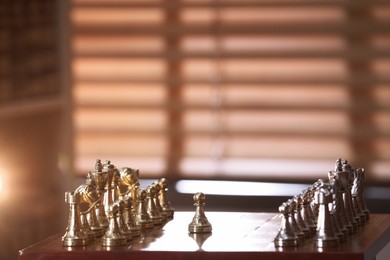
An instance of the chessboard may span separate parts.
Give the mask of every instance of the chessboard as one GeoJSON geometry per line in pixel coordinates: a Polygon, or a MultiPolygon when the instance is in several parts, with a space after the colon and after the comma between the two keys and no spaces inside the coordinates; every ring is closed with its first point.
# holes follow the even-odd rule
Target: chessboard
{"type": "Polygon", "coordinates": [[[358,260],[373,259],[390,241],[390,215],[370,214],[370,220],[358,230],[346,241],[335,247],[327,248],[318,248],[312,240],[307,239],[298,247],[277,247],[274,242],[275,236],[280,228],[282,214],[278,213],[221,212],[204,212],[213,228],[211,233],[188,233],[188,225],[193,218],[195,212],[175,212],[174,217],[162,226],[142,231],[140,236],[124,246],[109,247],[103,246],[100,241],[81,247],[64,247],[62,243],[62,234],[56,235],[20,251],[19,260],[32,260],[77,259],[88,260],[111,259],[235,259],[270,259],[274,260],[313,259],[330,259],[335,260],[354,259],[358,260]]]}

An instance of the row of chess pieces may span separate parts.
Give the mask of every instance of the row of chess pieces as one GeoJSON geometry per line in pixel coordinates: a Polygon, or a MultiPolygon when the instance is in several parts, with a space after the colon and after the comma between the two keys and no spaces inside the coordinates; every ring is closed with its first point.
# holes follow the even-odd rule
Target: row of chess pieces
{"type": "Polygon", "coordinates": [[[351,238],[351,236],[369,220],[369,212],[366,207],[363,195],[363,184],[365,172],[363,168],[354,169],[346,160],[337,159],[334,170],[328,172],[328,180],[320,179],[297,195],[280,205],[279,210],[282,220],[280,229],[274,240],[275,247],[296,247],[302,245],[308,240],[313,240],[316,247],[321,248],[334,247],[351,238]]]}
{"type": "Polygon", "coordinates": [[[168,183],[166,179],[162,178],[143,189],[140,187],[139,178],[139,170],[126,167],[118,169],[108,160],[103,165],[100,159],[96,159],[94,170],[88,173],[85,184],[81,185],[74,190],[65,193],[65,201],[69,206],[69,215],[66,231],[62,238],[63,246],[68,247],[85,246],[99,241],[104,247],[119,246],[123,246],[127,244],[135,237],[140,236],[141,232],[156,227],[161,227],[174,216],[174,210],[171,206],[167,198],[168,183]],[[83,207],[88,209],[82,211],[83,207]]]}

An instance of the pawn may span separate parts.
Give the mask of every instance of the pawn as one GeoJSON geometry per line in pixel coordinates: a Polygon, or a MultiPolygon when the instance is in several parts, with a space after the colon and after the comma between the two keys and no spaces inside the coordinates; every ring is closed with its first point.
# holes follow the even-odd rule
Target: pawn
{"type": "Polygon", "coordinates": [[[338,240],[334,231],[332,223],[331,217],[328,206],[332,201],[330,192],[328,187],[323,183],[316,192],[316,196],[315,198],[319,206],[319,213],[318,218],[316,235],[314,241],[316,246],[320,248],[334,247],[338,245],[338,240]]]}
{"type": "Polygon", "coordinates": [[[279,207],[279,211],[282,215],[282,219],[281,226],[277,235],[274,240],[274,243],[276,247],[294,247],[298,246],[299,242],[299,237],[295,234],[291,225],[288,219],[291,214],[292,210],[290,204],[289,204],[285,202],[279,207]]]}
{"type": "Polygon", "coordinates": [[[153,199],[156,207],[156,211],[157,211],[159,215],[161,215],[163,224],[164,223],[167,222],[167,213],[165,212],[164,211],[161,205],[160,201],[158,197],[160,193],[161,189],[161,188],[158,182],[153,182],[152,185],[155,189],[155,193],[153,199]]]}
{"type": "Polygon", "coordinates": [[[293,214],[296,221],[300,229],[303,233],[305,238],[311,237],[310,236],[310,229],[308,225],[304,221],[301,213],[303,205],[303,198],[298,195],[297,195],[292,198],[293,204],[293,214]]]}
{"type": "Polygon", "coordinates": [[[105,234],[102,238],[102,245],[106,247],[117,246],[122,246],[126,245],[126,239],[125,237],[120,231],[117,219],[119,212],[119,206],[116,204],[112,204],[107,211],[109,219],[109,226],[105,234]]]}
{"type": "Polygon", "coordinates": [[[131,230],[133,237],[139,237],[140,235],[140,226],[138,225],[137,224],[133,215],[132,206],[132,200],[131,196],[125,196],[123,199],[123,200],[125,204],[125,209],[124,214],[125,222],[129,230],[131,230]]]}
{"type": "Polygon", "coordinates": [[[290,199],[286,202],[289,204],[291,211],[288,217],[288,221],[289,221],[292,228],[294,232],[298,237],[301,244],[304,241],[305,235],[301,229],[301,228],[296,220],[295,216],[296,202],[291,199],[290,199]]]}
{"type": "Polygon", "coordinates": [[[96,205],[94,205],[91,210],[87,215],[88,222],[91,229],[91,230],[95,233],[96,237],[101,237],[104,235],[104,231],[102,227],[99,223],[96,214],[96,205]]]}
{"type": "Polygon", "coordinates": [[[304,190],[299,196],[301,197],[302,201],[301,215],[306,226],[309,227],[309,232],[310,236],[313,235],[314,235],[316,228],[312,215],[310,213],[311,208],[310,205],[310,201],[309,194],[308,190],[304,190]]]}
{"type": "Polygon", "coordinates": [[[193,196],[194,204],[195,208],[196,206],[195,214],[191,222],[188,227],[189,234],[190,233],[211,233],[212,231],[212,226],[209,222],[204,212],[205,200],[205,196],[203,193],[199,192],[193,196]]]}
{"type": "Polygon", "coordinates": [[[147,212],[145,203],[146,195],[146,191],[142,189],[138,189],[137,194],[137,198],[138,202],[137,205],[137,210],[135,218],[136,223],[140,226],[141,230],[149,229],[154,227],[153,221],[150,218],[148,213],[147,212]]]}
{"type": "Polygon", "coordinates": [[[129,242],[133,239],[131,238],[133,238],[131,230],[129,230],[125,222],[124,216],[124,212],[125,204],[122,200],[119,200],[115,203],[118,205],[119,209],[119,211],[117,219],[120,231],[125,237],[128,243],[129,242]]]}
{"type": "Polygon", "coordinates": [[[174,209],[171,207],[166,194],[168,190],[168,183],[166,179],[165,178],[161,178],[158,182],[160,186],[159,198],[161,206],[163,210],[166,214],[168,219],[172,219],[174,215],[174,209]]]}
{"type": "Polygon", "coordinates": [[[81,212],[80,214],[81,218],[81,222],[82,228],[83,228],[86,235],[86,241],[87,245],[92,243],[94,242],[96,237],[97,237],[96,233],[92,230],[88,222],[87,217],[87,213],[85,212],[81,212]]]}
{"type": "Polygon", "coordinates": [[[155,226],[161,225],[163,224],[163,220],[161,214],[157,211],[156,206],[154,200],[156,190],[155,189],[153,185],[152,185],[148,187],[147,186],[146,192],[147,196],[146,197],[147,213],[148,213],[150,218],[155,226]]]}

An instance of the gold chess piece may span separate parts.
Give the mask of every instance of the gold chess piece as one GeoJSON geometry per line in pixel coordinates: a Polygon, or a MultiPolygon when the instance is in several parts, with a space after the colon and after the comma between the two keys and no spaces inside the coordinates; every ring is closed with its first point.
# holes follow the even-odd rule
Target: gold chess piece
{"type": "Polygon", "coordinates": [[[160,193],[161,189],[161,188],[158,182],[153,182],[152,185],[155,189],[155,193],[153,197],[153,198],[156,208],[157,213],[162,216],[162,221],[164,224],[167,220],[167,213],[165,212],[164,211],[161,205],[160,201],[158,197],[160,193]]]}
{"type": "Polygon", "coordinates": [[[78,192],[70,191],[72,192],[65,192],[65,202],[69,204],[69,209],[68,224],[66,230],[66,232],[62,238],[63,247],[64,246],[72,247],[77,246],[86,246],[88,238],[82,225],[80,218],[80,209],[81,197],[78,192]]]}
{"type": "Polygon", "coordinates": [[[97,235],[91,228],[88,222],[87,217],[87,213],[85,212],[81,212],[80,214],[81,219],[81,223],[82,227],[84,230],[87,237],[87,244],[91,244],[91,243],[96,240],[94,239],[98,236],[97,235]]]}
{"type": "Polygon", "coordinates": [[[146,195],[146,191],[142,189],[138,189],[137,196],[138,203],[137,204],[138,206],[135,218],[136,223],[140,226],[141,230],[149,229],[154,227],[153,221],[150,218],[148,213],[147,212],[145,203],[146,195]]]}
{"type": "Polygon", "coordinates": [[[161,225],[163,224],[163,220],[161,214],[157,211],[156,206],[154,200],[156,190],[155,189],[153,185],[146,187],[146,203],[147,213],[148,213],[150,218],[155,226],[161,225]]]}
{"type": "Polygon", "coordinates": [[[95,183],[97,192],[101,203],[97,204],[95,208],[95,215],[97,211],[97,219],[99,223],[103,230],[102,234],[107,229],[109,224],[108,221],[105,211],[104,203],[102,203],[104,199],[105,189],[106,185],[108,181],[108,173],[105,171],[103,171],[103,166],[100,159],[97,159],[95,165],[95,169],[94,171],[89,173],[91,180],[95,183]]]}
{"type": "Polygon", "coordinates": [[[212,231],[212,226],[205,215],[204,210],[206,196],[203,193],[199,192],[193,196],[194,204],[195,208],[196,206],[195,214],[191,222],[188,227],[189,234],[190,233],[211,233],[212,231]]]}
{"type": "Polygon", "coordinates": [[[131,196],[124,196],[123,200],[125,204],[125,209],[124,214],[125,222],[129,230],[131,230],[133,237],[139,237],[140,235],[140,227],[136,222],[133,214],[132,207],[132,200],[131,196]]]}
{"type": "Polygon", "coordinates": [[[92,180],[90,174],[88,174],[87,179],[85,184],[79,186],[76,190],[76,192],[80,193],[81,197],[81,202],[89,205],[89,209],[81,213],[82,219],[83,224],[88,232],[90,230],[94,232],[95,236],[99,237],[103,235],[103,229],[98,223],[95,210],[97,205],[101,203],[101,200],[96,189],[96,185],[92,180]]]}
{"type": "Polygon", "coordinates": [[[137,212],[138,204],[137,194],[140,187],[139,178],[139,170],[128,167],[122,167],[119,172],[120,174],[121,184],[125,186],[127,190],[124,193],[124,195],[130,194],[132,199],[132,207],[133,215],[135,216],[137,212]]]}
{"type": "Polygon", "coordinates": [[[105,164],[103,166],[103,171],[107,173],[107,180],[105,188],[103,203],[107,215],[109,209],[114,202],[114,197],[113,190],[114,192],[113,185],[114,176],[115,174],[114,167],[109,160],[106,160],[105,164]]]}
{"type": "Polygon", "coordinates": [[[160,186],[160,191],[158,196],[160,203],[161,206],[163,210],[163,212],[165,212],[168,219],[172,219],[174,216],[174,209],[170,206],[170,202],[168,201],[167,194],[166,194],[168,190],[168,182],[165,178],[161,178],[158,182],[160,186]]]}
{"type": "Polygon", "coordinates": [[[131,230],[128,227],[125,222],[124,214],[125,212],[125,204],[123,200],[119,200],[115,203],[118,205],[119,211],[118,215],[117,220],[119,227],[120,231],[125,237],[128,242],[130,242],[133,238],[131,230]]]}
{"type": "Polygon", "coordinates": [[[126,245],[126,239],[125,237],[120,231],[117,219],[119,212],[119,206],[116,204],[112,204],[107,211],[109,219],[109,226],[105,234],[102,238],[102,245],[106,247],[109,247],[122,246],[126,245]]]}

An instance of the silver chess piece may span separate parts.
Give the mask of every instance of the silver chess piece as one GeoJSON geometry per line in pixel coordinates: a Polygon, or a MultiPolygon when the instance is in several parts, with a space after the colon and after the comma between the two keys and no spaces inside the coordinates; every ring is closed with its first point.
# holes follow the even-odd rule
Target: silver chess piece
{"type": "Polygon", "coordinates": [[[315,199],[319,207],[319,211],[317,225],[317,229],[314,241],[316,246],[320,248],[334,247],[338,245],[338,240],[334,232],[334,231],[328,206],[332,201],[331,194],[328,186],[325,182],[318,187],[315,195],[315,199]]]}
{"type": "Polygon", "coordinates": [[[348,230],[345,226],[345,224],[342,216],[344,216],[343,201],[340,195],[338,188],[338,184],[337,180],[331,177],[330,179],[329,177],[329,187],[331,194],[332,202],[329,209],[332,221],[336,235],[340,242],[346,240],[348,234],[348,230]]]}
{"type": "Polygon", "coordinates": [[[303,220],[306,226],[309,228],[310,236],[314,235],[316,230],[316,225],[311,212],[310,201],[309,193],[308,189],[306,189],[299,195],[302,199],[302,203],[301,214],[303,220]]]}
{"type": "Polygon", "coordinates": [[[339,224],[340,228],[339,228],[341,232],[346,233],[346,235],[351,235],[353,232],[353,228],[352,224],[348,220],[346,210],[344,206],[343,190],[346,188],[343,185],[342,180],[339,174],[340,171],[342,171],[340,162],[341,162],[340,158],[336,163],[335,171],[329,171],[328,176],[333,189],[333,210],[336,215],[336,222],[339,224]]]}
{"type": "Polygon", "coordinates": [[[356,209],[358,209],[358,215],[361,219],[361,222],[364,223],[369,219],[369,211],[366,206],[365,203],[363,193],[363,183],[364,179],[365,171],[363,168],[359,168],[355,170],[354,175],[354,183],[352,188],[352,192],[353,204],[356,209]]]}
{"type": "Polygon", "coordinates": [[[189,233],[211,233],[212,231],[212,226],[208,220],[205,214],[204,209],[206,197],[202,192],[197,192],[199,193],[194,194],[193,198],[194,202],[194,206],[196,207],[195,214],[191,222],[188,226],[188,229],[189,233]]]}
{"type": "Polygon", "coordinates": [[[351,166],[348,162],[347,160],[343,160],[342,163],[342,172],[340,172],[341,176],[345,179],[345,187],[343,195],[344,205],[349,222],[353,227],[353,231],[356,232],[360,225],[360,219],[356,214],[356,212],[353,206],[353,204],[351,192],[353,181],[353,171],[354,171],[351,166]]]}
{"type": "Polygon", "coordinates": [[[300,229],[303,233],[304,234],[304,238],[306,238],[310,237],[311,234],[309,226],[307,226],[305,220],[304,222],[301,212],[302,212],[303,202],[303,198],[298,195],[294,195],[296,196],[293,196],[292,200],[294,204],[293,205],[292,204],[294,217],[300,229]]]}
{"type": "Polygon", "coordinates": [[[290,213],[288,217],[288,222],[289,220],[292,229],[296,236],[298,236],[299,240],[300,244],[301,243],[304,241],[305,235],[301,229],[301,228],[296,220],[295,216],[295,212],[296,204],[292,199],[287,200],[287,204],[289,204],[291,211],[290,209],[290,213]]]}
{"type": "Polygon", "coordinates": [[[298,246],[300,240],[299,238],[294,232],[289,220],[288,220],[292,212],[291,205],[285,202],[279,207],[279,211],[281,214],[282,219],[281,226],[277,235],[274,240],[274,243],[276,247],[294,247],[298,246]]]}

